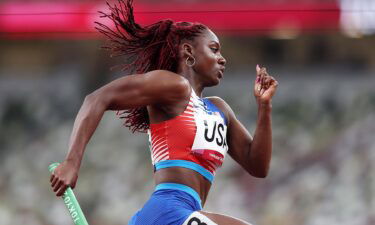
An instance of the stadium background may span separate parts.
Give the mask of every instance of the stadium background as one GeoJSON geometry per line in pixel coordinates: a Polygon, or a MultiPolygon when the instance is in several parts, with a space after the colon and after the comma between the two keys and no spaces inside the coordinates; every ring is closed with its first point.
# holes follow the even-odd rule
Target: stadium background
{"type": "MultiPolygon", "coordinates": [[[[371,0],[307,0],[295,1],[291,0],[177,1],[140,0],[134,3],[136,20],[145,25],[164,18],[203,22],[213,29],[220,37],[227,62],[227,70],[220,86],[206,90],[204,95],[218,95],[227,101],[250,132],[255,132],[256,107],[252,91],[256,63],[265,66],[276,77],[280,85],[273,102],[274,153],[269,176],[265,179],[252,178],[228,157],[223,167],[218,172],[205,209],[234,216],[259,225],[375,225],[375,219],[375,88],[375,2],[371,0]]],[[[62,225],[71,224],[71,219],[62,201],[54,196],[50,188],[47,167],[51,162],[63,160],[67,152],[68,141],[75,116],[85,96],[102,85],[125,74],[113,67],[125,59],[110,59],[109,53],[100,49],[104,41],[93,28],[93,22],[99,20],[97,10],[107,10],[103,1],[14,1],[1,0],[0,5],[0,225],[62,225]]],[[[152,172],[146,135],[130,133],[113,112],[107,112],[87,148],[75,192],[90,224],[112,225],[125,224],[131,216],[148,198],[153,189],[152,172]]]]}

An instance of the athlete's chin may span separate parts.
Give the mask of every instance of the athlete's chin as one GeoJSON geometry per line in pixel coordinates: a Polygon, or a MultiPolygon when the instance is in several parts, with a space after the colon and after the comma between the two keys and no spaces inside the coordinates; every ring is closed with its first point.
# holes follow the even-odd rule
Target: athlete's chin
{"type": "Polygon", "coordinates": [[[205,76],[207,77],[205,81],[205,85],[203,86],[207,87],[210,87],[219,85],[222,78],[222,76],[219,76],[221,75],[214,73],[209,74],[211,75],[205,76]],[[216,75],[213,75],[214,74],[216,75]]]}
{"type": "Polygon", "coordinates": [[[220,79],[218,78],[214,78],[216,79],[213,79],[205,86],[209,87],[216,86],[220,84],[220,79]]]}
{"type": "Polygon", "coordinates": [[[222,79],[223,77],[222,73],[221,72],[218,76],[214,77],[214,80],[216,84],[214,85],[218,85],[222,79]]]}

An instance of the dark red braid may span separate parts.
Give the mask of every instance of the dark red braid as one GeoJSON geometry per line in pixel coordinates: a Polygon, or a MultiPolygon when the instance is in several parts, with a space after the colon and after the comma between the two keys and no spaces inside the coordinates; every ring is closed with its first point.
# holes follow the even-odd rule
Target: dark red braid
{"type": "MultiPolygon", "coordinates": [[[[121,65],[123,71],[129,71],[132,73],[145,73],[150,71],[159,69],[177,72],[179,58],[178,53],[179,46],[182,40],[192,40],[208,27],[200,23],[181,22],[176,23],[168,19],[143,27],[135,23],[132,4],[134,0],[118,0],[118,4],[111,5],[107,2],[110,13],[100,12],[100,17],[106,17],[110,19],[114,22],[114,28],[110,28],[103,24],[96,22],[97,26],[96,29],[108,38],[108,41],[104,48],[112,51],[111,57],[118,56],[127,56],[128,63],[121,65]]],[[[149,119],[146,106],[139,108],[135,108],[118,112],[121,118],[125,119],[124,125],[128,127],[133,131],[145,132],[149,127],[149,119]]]]}

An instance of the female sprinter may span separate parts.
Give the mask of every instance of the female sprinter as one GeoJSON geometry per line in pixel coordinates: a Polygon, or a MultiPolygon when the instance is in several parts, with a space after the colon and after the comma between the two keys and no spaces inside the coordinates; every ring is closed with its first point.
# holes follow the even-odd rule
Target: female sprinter
{"type": "Polygon", "coordinates": [[[226,62],[220,52],[221,48],[218,38],[212,31],[202,24],[185,22],[174,23],[170,20],[165,20],[143,27],[134,22],[132,0],[120,0],[120,4],[110,6],[110,14],[102,13],[103,17],[110,18],[115,24],[114,30],[98,22],[98,30],[106,35],[110,41],[107,47],[117,55],[127,55],[131,61],[125,65],[125,69],[133,69],[134,74],[120,78],[100,88],[86,97],[76,118],[70,140],[69,151],[65,160],[56,169],[51,177],[51,185],[57,196],[61,196],[67,187],[75,187],[81,162],[86,145],[96,129],[105,111],[110,110],[119,111],[127,126],[134,131],[148,131],[150,141],[152,162],[154,166],[155,191],[143,207],[132,218],[129,225],[244,225],[249,223],[228,216],[202,211],[202,207],[205,203],[217,168],[221,166],[227,153],[252,176],[264,178],[268,172],[272,152],[271,129],[271,101],[278,84],[274,78],[268,75],[265,69],[257,66],[255,83],[253,91],[258,105],[258,117],[254,139],[238,120],[229,105],[219,97],[201,97],[205,87],[218,85],[223,76],[226,62]]]}

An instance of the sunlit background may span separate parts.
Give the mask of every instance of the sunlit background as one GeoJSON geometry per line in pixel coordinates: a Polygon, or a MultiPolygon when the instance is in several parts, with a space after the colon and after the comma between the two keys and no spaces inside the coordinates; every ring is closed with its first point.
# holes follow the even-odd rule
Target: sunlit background
{"type": "MultiPolygon", "coordinates": [[[[252,178],[228,156],[216,177],[204,210],[226,214],[246,220],[255,225],[375,225],[375,0],[235,0],[231,1],[195,0],[174,1],[136,0],[134,5],[136,20],[143,26],[168,17],[177,21],[199,21],[209,26],[219,36],[227,62],[227,68],[220,86],[205,90],[205,96],[217,95],[226,100],[249,131],[254,134],[257,108],[252,92],[256,64],[264,65],[280,84],[273,102],[273,140],[274,150],[270,173],[266,179],[252,178]]],[[[74,119],[85,96],[100,86],[126,74],[117,68],[125,58],[110,58],[109,53],[101,49],[105,39],[94,30],[94,20],[109,24],[99,18],[98,10],[107,11],[103,1],[34,1],[0,0],[0,225],[62,225],[73,224],[62,200],[55,197],[50,188],[48,166],[51,162],[64,160],[74,119]]],[[[154,187],[147,138],[146,134],[132,134],[112,112],[107,112],[87,148],[75,193],[90,224],[105,225],[127,224],[129,219],[149,197],[154,187]]]]}

